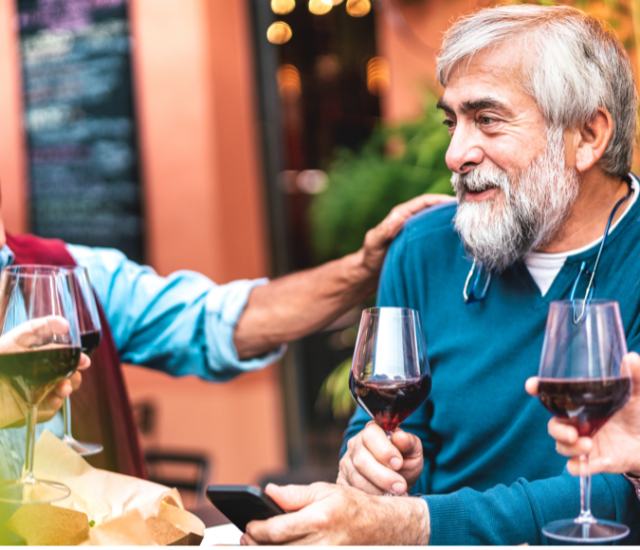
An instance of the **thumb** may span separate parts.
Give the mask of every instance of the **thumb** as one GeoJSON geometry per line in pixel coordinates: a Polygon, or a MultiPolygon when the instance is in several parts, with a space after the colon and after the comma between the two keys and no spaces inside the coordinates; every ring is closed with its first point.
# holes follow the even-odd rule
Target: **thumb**
{"type": "Polygon", "coordinates": [[[632,395],[640,398],[640,355],[635,352],[631,352],[624,356],[622,363],[622,371],[621,373],[624,377],[624,367],[628,367],[629,374],[632,380],[632,395]]]}
{"type": "Polygon", "coordinates": [[[316,483],[308,486],[296,485],[278,486],[274,484],[268,484],[265,489],[265,493],[270,497],[285,511],[297,511],[307,506],[317,499],[320,492],[318,486],[324,485],[316,483]]]}
{"type": "Polygon", "coordinates": [[[392,442],[400,452],[404,459],[411,458],[421,455],[422,451],[422,444],[419,438],[413,434],[408,433],[399,429],[392,433],[392,442]]]}
{"type": "Polygon", "coordinates": [[[537,397],[538,393],[538,377],[531,377],[529,378],[528,378],[525,384],[525,389],[531,396],[536,397],[537,397]]]}

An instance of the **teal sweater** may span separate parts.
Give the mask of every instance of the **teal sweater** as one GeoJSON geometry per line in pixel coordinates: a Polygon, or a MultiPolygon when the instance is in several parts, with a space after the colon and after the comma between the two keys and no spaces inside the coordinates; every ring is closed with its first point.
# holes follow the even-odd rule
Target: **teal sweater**
{"type": "MultiPolygon", "coordinates": [[[[431,544],[548,544],[540,529],[550,521],[574,517],[579,514],[579,481],[565,471],[566,459],[556,453],[554,442],[547,433],[548,412],[524,391],[525,379],[537,374],[549,302],[568,297],[582,260],[592,269],[598,246],[568,259],[544,298],[524,264],[518,264],[493,278],[486,300],[468,306],[461,295],[471,264],[451,223],[456,205],[448,204],[414,216],[392,244],[383,269],[378,296],[379,305],[410,307],[420,312],[434,384],[428,402],[402,424],[402,428],[419,436],[423,443],[426,467],[411,493],[424,495],[431,514],[431,544]]],[[[596,277],[596,297],[618,300],[630,350],[640,351],[640,199],[608,238],[596,277]]],[[[632,532],[622,543],[640,543],[640,504],[630,484],[620,475],[596,475],[592,484],[592,510],[596,517],[626,523],[632,532]]],[[[370,418],[361,408],[357,410],[346,433],[346,440],[359,432],[370,418]]]]}

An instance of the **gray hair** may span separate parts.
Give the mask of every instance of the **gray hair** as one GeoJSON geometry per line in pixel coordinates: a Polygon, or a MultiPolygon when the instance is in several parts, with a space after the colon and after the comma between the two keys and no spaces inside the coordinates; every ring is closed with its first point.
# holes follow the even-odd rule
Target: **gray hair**
{"type": "Polygon", "coordinates": [[[437,76],[441,86],[446,86],[455,65],[488,48],[514,42],[526,52],[521,83],[523,90],[537,101],[548,127],[563,128],[577,127],[593,119],[599,107],[605,107],[613,118],[614,127],[612,136],[598,165],[609,175],[624,176],[629,172],[633,157],[636,134],[638,100],[632,67],[628,55],[613,32],[600,20],[577,9],[565,6],[510,5],[481,10],[456,22],[446,34],[438,61],[437,76]]]}

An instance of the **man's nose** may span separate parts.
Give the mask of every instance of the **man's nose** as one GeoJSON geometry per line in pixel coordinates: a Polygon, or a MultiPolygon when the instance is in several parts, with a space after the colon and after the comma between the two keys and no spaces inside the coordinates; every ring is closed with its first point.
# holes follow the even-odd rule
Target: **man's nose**
{"type": "Polygon", "coordinates": [[[453,135],[446,154],[446,162],[450,170],[455,173],[465,174],[469,172],[477,166],[484,160],[484,153],[474,134],[473,130],[458,126],[453,135]]]}

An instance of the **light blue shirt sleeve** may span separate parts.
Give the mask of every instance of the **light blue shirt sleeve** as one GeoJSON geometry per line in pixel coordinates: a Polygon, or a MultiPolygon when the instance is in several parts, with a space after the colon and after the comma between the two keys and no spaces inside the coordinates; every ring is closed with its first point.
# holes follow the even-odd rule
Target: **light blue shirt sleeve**
{"type": "Polygon", "coordinates": [[[233,341],[235,327],[244,309],[250,292],[254,287],[268,283],[267,279],[241,280],[218,286],[205,276],[191,271],[178,271],[165,278],[158,275],[149,267],[139,265],[129,260],[118,250],[72,245],[66,247],[78,264],[87,268],[91,282],[104,309],[120,355],[124,362],[142,365],[176,376],[193,375],[212,381],[226,381],[242,373],[264,367],[279,359],[284,351],[284,346],[261,357],[242,361],[238,357],[233,341]]]}

